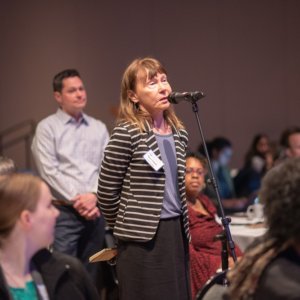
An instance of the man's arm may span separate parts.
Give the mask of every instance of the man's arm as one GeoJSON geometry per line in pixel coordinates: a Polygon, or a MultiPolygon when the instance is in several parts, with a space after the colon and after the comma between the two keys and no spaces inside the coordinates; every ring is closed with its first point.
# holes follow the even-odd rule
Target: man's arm
{"type": "Polygon", "coordinates": [[[50,126],[48,124],[40,123],[37,128],[35,136],[32,143],[32,147],[31,147],[34,159],[36,163],[37,168],[40,175],[50,186],[54,190],[59,196],[65,198],[62,200],[69,200],[73,198],[76,194],[76,189],[72,185],[68,184],[66,178],[59,168],[60,164],[57,157],[56,144],[54,133],[50,126]]]}
{"type": "MultiPolygon", "coordinates": [[[[97,179],[95,179],[94,188],[82,193],[78,193],[78,186],[75,186],[73,177],[72,180],[69,175],[65,173],[62,167],[62,163],[59,159],[58,138],[55,133],[55,129],[49,124],[42,122],[37,128],[35,137],[32,144],[32,150],[40,175],[50,186],[56,198],[66,200],[74,203],[74,207],[78,212],[81,215],[87,219],[93,219],[99,216],[100,212],[96,205],[97,205],[97,200],[95,194],[97,190],[97,179]]],[[[104,149],[108,141],[109,135],[105,125],[102,131],[101,129],[100,131],[102,139],[101,143],[101,147],[99,147],[99,156],[103,156],[104,149]]]]}
{"type": "Polygon", "coordinates": [[[100,211],[98,207],[97,206],[97,198],[95,194],[93,193],[88,193],[84,194],[78,194],[71,200],[75,202],[73,206],[79,214],[83,217],[88,220],[92,220],[100,216],[100,211]]]}

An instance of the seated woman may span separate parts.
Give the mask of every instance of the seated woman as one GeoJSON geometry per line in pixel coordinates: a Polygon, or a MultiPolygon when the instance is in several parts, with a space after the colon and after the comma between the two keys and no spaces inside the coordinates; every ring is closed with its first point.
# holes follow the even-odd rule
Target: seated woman
{"type": "Polygon", "coordinates": [[[77,259],[58,253],[51,253],[45,248],[53,242],[54,229],[58,212],[51,202],[51,195],[47,185],[38,178],[28,174],[13,174],[0,177],[0,295],[1,300],[41,300],[63,300],[67,299],[78,300],[100,299],[95,288],[82,265],[77,259]]]}
{"type": "Polygon", "coordinates": [[[236,267],[229,272],[227,276],[230,282],[229,290],[224,299],[241,300],[253,299],[260,300],[266,299],[279,300],[300,299],[300,224],[299,220],[300,216],[300,158],[291,158],[272,168],[265,176],[262,181],[262,186],[259,193],[260,200],[265,206],[265,215],[269,229],[264,237],[247,249],[244,256],[236,266],[236,267]]]}
{"type": "Polygon", "coordinates": [[[261,180],[265,174],[273,165],[274,158],[271,150],[270,143],[268,136],[264,134],[257,134],[253,139],[251,146],[246,155],[244,165],[237,175],[234,179],[235,190],[238,197],[244,197],[255,196],[259,189],[261,184],[261,180]]]}
{"type": "MultiPolygon", "coordinates": [[[[215,236],[223,232],[223,228],[216,220],[216,208],[210,199],[202,193],[205,185],[206,163],[206,159],[201,155],[194,153],[188,153],[186,161],[186,179],[185,177],[186,192],[188,203],[188,208],[190,223],[190,230],[192,241],[190,245],[190,268],[192,295],[194,299],[197,292],[211,276],[215,274],[217,269],[221,267],[221,253],[222,247],[220,241],[215,241],[215,236]]],[[[241,256],[241,250],[236,246],[235,250],[237,256],[241,256]]],[[[229,261],[229,266],[233,265],[233,260],[230,256],[229,261]]]]}

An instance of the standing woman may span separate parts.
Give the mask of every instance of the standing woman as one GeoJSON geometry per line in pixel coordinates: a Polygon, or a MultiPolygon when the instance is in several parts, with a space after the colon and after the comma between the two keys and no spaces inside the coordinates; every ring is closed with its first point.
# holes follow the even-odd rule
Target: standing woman
{"type": "Polygon", "coordinates": [[[181,300],[190,299],[188,272],[188,247],[189,234],[187,208],[185,192],[185,158],[188,139],[187,133],[182,124],[175,114],[168,100],[171,90],[166,71],[159,61],[149,57],[141,59],[136,59],[127,68],[123,76],[121,87],[121,101],[118,121],[105,152],[99,179],[98,196],[101,210],[108,224],[114,231],[118,246],[117,267],[121,300],[140,300],[166,299],[181,300]]]}

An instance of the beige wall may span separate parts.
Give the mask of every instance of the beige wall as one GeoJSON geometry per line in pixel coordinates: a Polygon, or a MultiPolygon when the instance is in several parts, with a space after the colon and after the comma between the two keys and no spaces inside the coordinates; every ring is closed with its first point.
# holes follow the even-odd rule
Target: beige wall
{"type": "MultiPolygon", "coordinates": [[[[218,135],[225,135],[233,141],[235,152],[233,166],[240,166],[245,152],[254,134],[264,131],[275,141],[285,126],[299,123],[300,98],[298,90],[300,75],[300,0],[247,0],[141,1],[59,0],[45,1],[12,1],[1,2],[0,33],[1,40],[0,55],[0,131],[22,120],[31,118],[38,121],[55,110],[56,106],[52,97],[51,82],[53,75],[64,68],[74,67],[79,69],[86,84],[89,97],[87,112],[103,120],[111,130],[115,121],[110,109],[118,104],[120,79],[125,66],[135,57],[149,55],[155,56],[164,63],[168,71],[173,90],[182,91],[203,90],[208,96],[199,102],[200,115],[205,135],[208,139],[218,135]]],[[[182,103],[175,108],[189,130],[191,148],[195,149],[200,142],[193,113],[188,103],[182,103]]],[[[18,160],[16,151],[10,150],[5,153],[18,160]]]]}

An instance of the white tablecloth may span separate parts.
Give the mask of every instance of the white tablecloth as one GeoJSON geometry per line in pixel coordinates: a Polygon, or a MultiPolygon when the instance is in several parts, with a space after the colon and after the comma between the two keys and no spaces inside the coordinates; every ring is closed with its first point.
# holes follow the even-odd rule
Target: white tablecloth
{"type": "MultiPolygon", "coordinates": [[[[264,227],[260,228],[251,227],[250,225],[235,225],[233,221],[233,224],[230,224],[230,229],[233,241],[239,246],[242,251],[246,249],[248,245],[252,243],[255,239],[256,238],[261,236],[266,232],[267,228],[264,227]]],[[[243,223],[241,218],[241,223],[243,223]]],[[[246,219],[247,218],[243,219],[246,220],[246,219]]]]}

